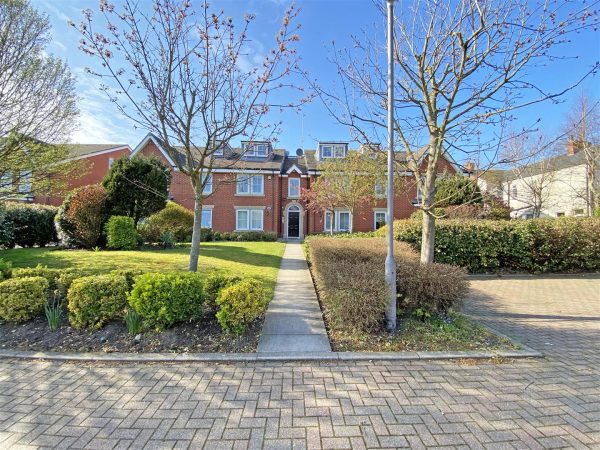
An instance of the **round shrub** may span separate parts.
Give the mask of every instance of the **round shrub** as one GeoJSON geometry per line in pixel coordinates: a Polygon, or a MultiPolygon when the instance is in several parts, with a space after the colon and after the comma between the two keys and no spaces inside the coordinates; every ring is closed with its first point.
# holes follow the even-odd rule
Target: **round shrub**
{"type": "Polygon", "coordinates": [[[87,248],[92,248],[102,245],[103,231],[107,216],[107,194],[104,188],[98,185],[88,185],[80,188],[76,190],[67,197],[59,209],[56,218],[56,224],[59,237],[65,245],[87,248]]]}
{"type": "Polygon", "coordinates": [[[14,238],[13,227],[12,222],[8,219],[6,209],[6,205],[2,202],[0,202],[0,248],[10,248],[14,247],[14,238]]]}
{"type": "Polygon", "coordinates": [[[218,321],[221,327],[225,330],[240,334],[244,332],[248,324],[264,313],[268,302],[263,286],[259,281],[252,279],[245,279],[226,288],[221,291],[216,300],[219,310],[216,315],[218,321]]]}
{"type": "Polygon", "coordinates": [[[134,250],[137,246],[139,237],[134,224],[134,219],[126,216],[111,216],[106,224],[107,247],[112,249],[121,250],[134,250]]]}
{"type": "Polygon", "coordinates": [[[165,233],[169,232],[177,242],[190,242],[192,236],[194,217],[194,212],[174,202],[169,201],[165,208],[149,217],[138,225],[138,230],[145,242],[156,243],[162,242],[161,238],[165,233]]]}
{"type": "Polygon", "coordinates": [[[136,278],[146,272],[139,269],[115,269],[110,272],[111,275],[118,276],[123,276],[126,280],[130,291],[132,288],[136,278]]]}
{"type": "Polygon", "coordinates": [[[1,258],[0,259],[0,281],[1,281],[5,279],[11,278],[12,274],[12,263],[1,258]]]}
{"type": "Polygon", "coordinates": [[[89,276],[80,278],[73,281],[67,293],[67,298],[70,324],[75,328],[99,329],[110,320],[122,317],[127,305],[127,297],[128,287],[125,277],[105,275],[103,276],[89,276]]]}
{"type": "Polygon", "coordinates": [[[213,272],[205,279],[204,286],[204,305],[208,308],[214,308],[216,305],[216,300],[221,290],[234,284],[242,280],[242,278],[238,276],[224,274],[219,272],[213,272]]]}
{"type": "Polygon", "coordinates": [[[43,277],[48,281],[48,285],[49,289],[54,290],[57,285],[57,281],[62,271],[58,269],[49,268],[40,264],[35,267],[31,268],[22,268],[14,269],[12,274],[13,278],[43,277]]]}
{"type": "Polygon", "coordinates": [[[136,278],[128,300],[130,305],[142,318],[147,326],[160,330],[179,322],[193,320],[198,318],[202,315],[203,292],[203,284],[202,277],[196,273],[180,272],[170,273],[147,273],[136,278]]]}
{"type": "Polygon", "coordinates": [[[32,319],[43,310],[47,300],[48,281],[42,277],[26,277],[6,280],[0,283],[0,317],[4,320],[14,322],[24,322],[32,319]]]}

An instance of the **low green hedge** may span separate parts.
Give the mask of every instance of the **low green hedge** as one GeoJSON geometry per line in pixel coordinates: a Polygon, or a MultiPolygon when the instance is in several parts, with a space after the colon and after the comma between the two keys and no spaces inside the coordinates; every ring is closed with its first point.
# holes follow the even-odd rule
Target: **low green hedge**
{"type": "Polygon", "coordinates": [[[1,258],[0,259],[0,281],[11,278],[12,274],[12,263],[1,258]]]}
{"type": "Polygon", "coordinates": [[[161,330],[178,322],[188,321],[199,318],[202,314],[203,292],[203,281],[201,275],[187,272],[174,272],[170,273],[146,273],[136,278],[128,298],[129,304],[142,318],[146,326],[161,330]]]}
{"type": "Polygon", "coordinates": [[[238,232],[214,232],[211,240],[218,241],[238,241],[240,242],[245,241],[272,242],[277,241],[278,237],[275,232],[253,231],[242,231],[238,232]]]}
{"type": "Polygon", "coordinates": [[[124,216],[111,216],[106,224],[105,228],[107,239],[107,247],[111,249],[120,250],[132,250],[138,247],[139,236],[137,232],[133,218],[124,216]]]}
{"type": "Polygon", "coordinates": [[[12,278],[41,277],[45,278],[48,282],[48,287],[51,291],[57,288],[57,281],[62,271],[59,269],[49,268],[40,264],[35,267],[21,268],[13,269],[12,278]]]}
{"type": "Polygon", "coordinates": [[[216,315],[218,321],[222,328],[225,330],[240,334],[244,332],[248,324],[263,314],[266,309],[268,302],[264,289],[261,283],[255,279],[247,278],[222,289],[217,297],[216,302],[219,309],[216,315]]]}
{"type": "Polygon", "coordinates": [[[204,304],[207,308],[214,309],[216,306],[216,300],[221,290],[230,286],[242,280],[242,278],[238,276],[225,274],[218,272],[209,274],[204,282],[204,304]]]}
{"type": "Polygon", "coordinates": [[[124,276],[101,275],[99,276],[89,276],[76,279],[72,282],[67,294],[69,321],[74,328],[99,329],[108,321],[122,317],[127,305],[128,284],[124,276]]]}
{"type": "MultiPolygon", "coordinates": [[[[546,218],[542,219],[501,221],[475,220],[436,220],[435,261],[467,268],[471,272],[477,273],[501,270],[536,272],[587,271],[600,269],[600,220],[596,218],[546,218]]],[[[394,234],[396,239],[409,243],[418,251],[421,244],[421,222],[412,220],[394,221],[394,234]]],[[[384,229],[377,233],[386,233],[384,229]]]]}
{"type": "Polygon", "coordinates": [[[46,278],[42,277],[23,277],[6,280],[0,283],[0,317],[4,320],[14,322],[24,322],[32,319],[42,311],[48,299],[48,282],[46,278]]]}
{"type": "MultiPolygon", "coordinates": [[[[330,328],[335,331],[373,331],[383,326],[388,298],[384,272],[386,255],[386,239],[378,238],[350,239],[332,238],[319,236],[306,239],[312,275],[330,328]]],[[[467,284],[464,270],[440,264],[421,266],[417,255],[407,243],[395,242],[395,255],[397,266],[397,278],[398,308],[401,313],[408,312],[420,308],[427,312],[439,314],[458,304],[466,294],[467,284]]]]}
{"type": "Polygon", "coordinates": [[[5,206],[4,218],[2,226],[11,231],[6,234],[10,236],[2,245],[12,248],[16,245],[23,247],[32,247],[36,245],[42,247],[52,243],[58,242],[57,234],[54,221],[58,208],[49,206],[34,204],[10,203],[5,206]]]}

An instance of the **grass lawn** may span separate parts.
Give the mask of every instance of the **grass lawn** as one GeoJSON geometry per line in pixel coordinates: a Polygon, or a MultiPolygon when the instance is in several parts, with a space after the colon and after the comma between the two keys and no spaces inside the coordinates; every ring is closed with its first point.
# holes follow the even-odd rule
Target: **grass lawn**
{"type": "MultiPolygon", "coordinates": [[[[33,267],[40,264],[53,268],[66,268],[73,267],[94,274],[104,273],[116,269],[138,269],[151,272],[161,272],[175,270],[187,270],[189,245],[168,250],[147,249],[135,251],[109,251],[67,250],[55,248],[37,248],[0,250],[0,258],[11,261],[14,267],[33,267]]],[[[205,274],[213,270],[220,270],[233,274],[253,277],[263,282],[271,298],[285,244],[280,242],[211,242],[201,244],[201,255],[199,265],[199,272],[205,274]]]]}

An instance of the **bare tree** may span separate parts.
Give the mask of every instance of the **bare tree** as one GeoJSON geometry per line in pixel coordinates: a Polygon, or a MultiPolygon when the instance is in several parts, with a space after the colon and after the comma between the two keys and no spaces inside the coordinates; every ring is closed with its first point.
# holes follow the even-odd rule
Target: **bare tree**
{"type": "MultiPolygon", "coordinates": [[[[528,78],[528,69],[548,64],[557,57],[557,51],[570,35],[597,24],[595,13],[587,5],[568,0],[452,0],[417,0],[399,3],[394,27],[397,73],[395,80],[396,100],[394,106],[396,131],[400,148],[407,153],[407,164],[422,194],[420,207],[423,211],[421,263],[433,262],[435,235],[435,191],[439,160],[447,153],[459,153],[472,160],[486,151],[492,161],[504,140],[502,130],[517,109],[540,102],[554,100],[579,84],[581,80],[598,68],[598,63],[556,92],[547,92],[528,78]]],[[[333,60],[340,75],[340,85],[335,93],[317,87],[317,91],[331,112],[340,122],[349,126],[357,139],[381,141],[378,135],[386,128],[386,73],[381,44],[374,38],[372,29],[355,39],[352,49],[334,52],[333,60]]]]}
{"type": "Polygon", "coordinates": [[[31,185],[33,189],[44,190],[55,175],[65,171],[64,167],[56,164],[69,156],[70,149],[63,145],[57,145],[65,142],[75,126],[78,113],[76,105],[75,83],[68,67],[62,60],[47,54],[45,48],[51,38],[48,16],[39,13],[25,0],[2,0],[0,4],[0,189],[2,197],[10,197],[19,194],[23,185],[31,185]]]}
{"type": "Polygon", "coordinates": [[[586,189],[582,194],[587,206],[587,216],[593,215],[596,211],[600,210],[600,100],[593,101],[586,92],[581,92],[567,118],[565,126],[565,134],[569,135],[570,142],[567,144],[574,146],[574,150],[584,153],[586,168],[586,189]]]}
{"type": "Polygon", "coordinates": [[[255,17],[247,14],[240,29],[234,27],[234,21],[222,11],[211,11],[207,3],[191,2],[187,0],[152,0],[151,5],[132,0],[124,0],[120,9],[102,0],[98,9],[104,23],[98,24],[91,10],[85,11],[85,18],[78,28],[82,36],[81,49],[99,62],[99,67],[89,71],[104,80],[104,89],[119,111],[139,126],[156,134],[180,172],[188,176],[195,195],[194,224],[189,263],[189,271],[197,271],[200,246],[200,233],[204,188],[212,173],[216,155],[239,136],[251,141],[257,138],[272,137],[277,125],[264,123],[272,107],[293,107],[293,101],[274,106],[270,101],[276,91],[291,87],[290,77],[297,67],[297,56],[292,44],[299,39],[296,33],[300,25],[292,25],[298,11],[292,5],[284,14],[281,28],[275,37],[273,47],[258,66],[248,67],[249,38],[247,30],[255,17]]]}
{"type": "Polygon", "coordinates": [[[544,208],[552,207],[552,187],[556,185],[557,177],[556,171],[557,169],[554,158],[557,154],[552,145],[547,143],[540,133],[535,135],[521,136],[512,136],[505,145],[505,158],[510,161],[509,168],[509,179],[506,184],[507,195],[509,200],[509,205],[513,211],[526,211],[531,213],[534,218],[540,218],[544,208]]]}

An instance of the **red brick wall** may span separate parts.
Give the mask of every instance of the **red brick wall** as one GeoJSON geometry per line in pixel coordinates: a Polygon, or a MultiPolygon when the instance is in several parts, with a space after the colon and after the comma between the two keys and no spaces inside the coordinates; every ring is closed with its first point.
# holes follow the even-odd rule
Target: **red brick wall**
{"type": "MultiPolygon", "coordinates": [[[[79,187],[88,185],[97,184],[101,182],[108,172],[109,168],[109,159],[112,158],[116,161],[117,159],[130,154],[129,149],[123,147],[123,149],[84,158],[85,163],[85,171],[84,175],[78,178],[73,178],[69,180],[67,189],[69,192],[79,187]]],[[[64,200],[64,196],[48,196],[40,195],[34,197],[33,202],[38,203],[59,206],[64,200]]]]}
{"type": "MultiPolygon", "coordinates": [[[[227,173],[213,173],[213,193],[205,197],[204,204],[208,206],[212,205],[212,212],[213,230],[222,232],[235,230],[236,226],[235,206],[250,206],[265,207],[263,219],[264,231],[275,231],[280,237],[285,235],[284,223],[285,209],[289,203],[296,200],[288,198],[288,179],[301,177],[298,173],[292,173],[287,177],[283,177],[277,174],[264,174],[264,196],[245,196],[236,194],[235,174],[227,173]]],[[[170,193],[173,200],[191,210],[194,206],[194,197],[192,188],[188,177],[177,171],[173,171],[170,193]]],[[[416,187],[413,178],[408,177],[405,181],[405,191],[396,197],[394,207],[394,219],[408,218],[416,209],[411,203],[416,197],[416,187]]],[[[378,199],[376,204],[363,207],[356,211],[353,218],[353,231],[372,231],[374,227],[374,209],[387,207],[384,199],[378,199]]],[[[303,218],[303,234],[307,234],[323,232],[324,213],[305,211],[303,218]]],[[[147,156],[156,156],[163,160],[165,164],[169,165],[158,148],[151,140],[141,152],[147,156]]],[[[447,170],[451,173],[455,172],[451,164],[441,159],[438,165],[440,172],[447,170]]],[[[301,178],[301,188],[308,189],[315,176],[301,178]]]]}

